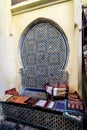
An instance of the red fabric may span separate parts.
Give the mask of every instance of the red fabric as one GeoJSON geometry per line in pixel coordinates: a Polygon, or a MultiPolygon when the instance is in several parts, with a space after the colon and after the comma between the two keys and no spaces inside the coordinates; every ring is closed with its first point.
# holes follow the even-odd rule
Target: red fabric
{"type": "Polygon", "coordinates": [[[24,102],[30,98],[27,96],[13,96],[11,97],[6,101],[10,102],[23,104],[27,104],[24,102]]]}
{"type": "Polygon", "coordinates": [[[52,100],[54,100],[54,98],[58,98],[61,97],[65,98],[67,96],[69,89],[68,85],[64,84],[60,83],[62,84],[53,84],[51,85],[49,84],[45,86],[46,91],[48,95],[48,98],[52,100]]]}
{"type": "Polygon", "coordinates": [[[79,110],[83,110],[83,103],[80,101],[76,101],[68,100],[68,102],[67,106],[68,104],[67,108],[71,110],[78,109],[79,110]]]}
{"type": "Polygon", "coordinates": [[[19,95],[17,91],[16,92],[16,88],[11,88],[13,89],[6,90],[5,93],[6,94],[18,96],[19,95]]]}
{"type": "Polygon", "coordinates": [[[75,93],[69,93],[68,95],[68,99],[76,101],[81,101],[81,99],[77,91],[73,92],[75,93]]]}
{"type": "Polygon", "coordinates": [[[65,84],[59,84],[59,86],[57,87],[62,88],[67,88],[69,87],[65,84]]]}

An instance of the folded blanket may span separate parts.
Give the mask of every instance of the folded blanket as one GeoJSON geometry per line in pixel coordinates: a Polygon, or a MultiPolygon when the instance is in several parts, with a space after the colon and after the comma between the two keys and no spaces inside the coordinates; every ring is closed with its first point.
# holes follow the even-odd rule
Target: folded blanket
{"type": "Polygon", "coordinates": [[[45,87],[47,94],[51,96],[50,99],[51,97],[53,101],[53,97],[54,98],[62,97],[65,98],[68,93],[69,89],[69,87],[65,84],[54,84],[52,85],[46,85],[45,87]]]}
{"type": "Polygon", "coordinates": [[[84,109],[84,105],[82,101],[74,101],[67,99],[69,100],[65,100],[65,111],[67,112],[71,112],[76,114],[77,115],[83,115],[85,110],[84,109]]]}
{"type": "Polygon", "coordinates": [[[25,104],[25,101],[29,99],[29,97],[27,96],[14,96],[10,97],[7,101],[8,102],[18,103],[21,104],[25,104]]]}
{"type": "Polygon", "coordinates": [[[53,91],[53,96],[58,96],[65,95],[66,97],[67,92],[67,88],[54,88],[53,91]]]}
{"type": "Polygon", "coordinates": [[[36,106],[45,108],[47,104],[47,100],[40,99],[42,100],[38,100],[33,106],[35,107],[36,106]]]}
{"type": "Polygon", "coordinates": [[[16,89],[17,88],[11,88],[13,89],[6,90],[5,93],[6,94],[18,96],[19,94],[16,89]]]}
{"type": "Polygon", "coordinates": [[[45,87],[46,91],[49,95],[52,95],[53,87],[53,86],[46,85],[45,87]]]}
{"type": "Polygon", "coordinates": [[[62,111],[60,112],[64,111],[64,107],[65,103],[64,105],[64,100],[58,100],[60,101],[55,101],[55,103],[53,109],[57,111],[62,111]]]}
{"type": "Polygon", "coordinates": [[[2,97],[1,97],[0,101],[3,102],[7,101],[11,96],[12,98],[12,95],[6,94],[2,97]]]}
{"type": "Polygon", "coordinates": [[[30,105],[32,105],[36,103],[39,99],[34,97],[32,97],[30,98],[24,102],[30,105]]]}
{"type": "Polygon", "coordinates": [[[54,101],[48,101],[46,107],[46,108],[51,109],[52,109],[55,103],[54,101]]]}
{"type": "Polygon", "coordinates": [[[81,99],[77,91],[76,91],[72,93],[69,93],[68,95],[68,99],[75,101],[81,101],[81,99]]]}

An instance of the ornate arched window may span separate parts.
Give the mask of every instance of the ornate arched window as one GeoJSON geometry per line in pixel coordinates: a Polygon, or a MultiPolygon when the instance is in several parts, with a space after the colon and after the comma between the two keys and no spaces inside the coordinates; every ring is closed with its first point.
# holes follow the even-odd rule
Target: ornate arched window
{"type": "Polygon", "coordinates": [[[43,87],[47,82],[52,83],[56,83],[60,82],[60,79],[63,80],[61,79],[65,80],[63,74],[63,70],[65,70],[65,68],[68,62],[69,52],[69,46],[68,41],[64,32],[59,25],[55,23],[55,22],[48,19],[43,18],[39,18],[32,22],[24,31],[22,35],[20,47],[20,50],[23,67],[21,70],[22,80],[22,85],[26,87],[35,88],[43,88],[43,87]],[[59,77],[63,77],[61,78],[59,77]]]}

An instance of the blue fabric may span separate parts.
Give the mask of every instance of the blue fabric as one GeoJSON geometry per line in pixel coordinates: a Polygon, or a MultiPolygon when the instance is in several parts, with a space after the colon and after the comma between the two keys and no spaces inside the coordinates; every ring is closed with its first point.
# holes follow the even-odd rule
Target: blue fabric
{"type": "Polygon", "coordinates": [[[23,88],[25,91],[30,90],[28,91],[40,92],[47,92],[43,89],[39,89],[33,88],[23,88]]]}

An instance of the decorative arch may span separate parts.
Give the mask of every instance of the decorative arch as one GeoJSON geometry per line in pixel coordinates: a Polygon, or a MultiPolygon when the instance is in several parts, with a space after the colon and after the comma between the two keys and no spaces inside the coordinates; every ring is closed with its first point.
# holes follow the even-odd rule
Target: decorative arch
{"type": "Polygon", "coordinates": [[[63,69],[64,71],[66,67],[68,62],[69,52],[69,46],[67,38],[64,32],[60,26],[58,24],[51,20],[46,18],[39,18],[35,20],[32,23],[27,26],[22,34],[20,42],[20,50],[21,58],[23,66],[23,69],[21,69],[22,80],[22,84],[27,87],[31,87],[35,88],[35,87],[39,88],[43,86],[48,82],[53,83],[60,82],[60,78],[61,72],[63,69]]]}

